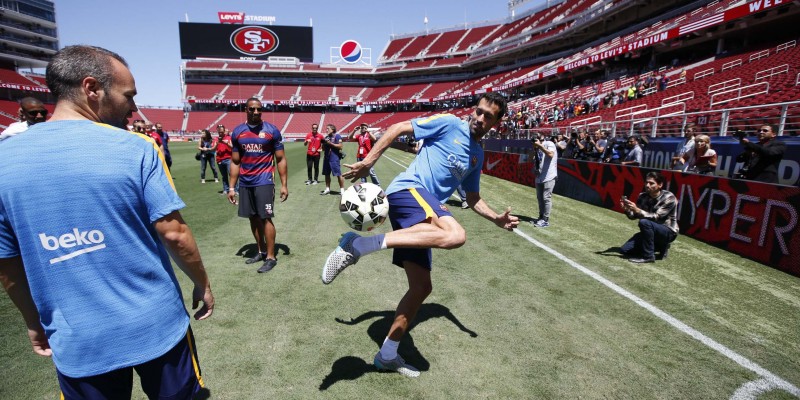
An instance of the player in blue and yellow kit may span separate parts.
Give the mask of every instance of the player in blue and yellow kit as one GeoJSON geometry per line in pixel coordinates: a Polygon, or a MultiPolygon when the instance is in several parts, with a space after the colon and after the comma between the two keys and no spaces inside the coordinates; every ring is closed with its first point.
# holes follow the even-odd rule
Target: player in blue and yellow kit
{"type": "Polygon", "coordinates": [[[259,253],[245,262],[248,264],[263,261],[262,266],[256,271],[262,273],[270,271],[277,263],[275,252],[276,229],[272,220],[274,216],[274,201],[275,195],[274,170],[276,164],[281,180],[280,197],[282,202],[288,198],[287,173],[287,166],[281,134],[277,127],[261,119],[263,108],[261,101],[255,97],[246,102],[246,123],[241,124],[234,129],[232,135],[232,153],[230,169],[230,188],[227,195],[230,202],[236,204],[234,187],[240,186],[240,195],[239,216],[249,219],[252,232],[257,244],[259,253]]]}
{"type": "Polygon", "coordinates": [[[424,300],[432,290],[430,275],[432,261],[431,248],[450,249],[459,247],[466,242],[466,232],[443,204],[460,184],[467,191],[467,202],[474,211],[504,229],[511,230],[518,225],[518,218],[510,214],[510,207],[503,213],[497,215],[481,198],[479,192],[480,174],[483,163],[483,151],[478,141],[495,125],[506,112],[506,100],[497,93],[487,93],[481,96],[468,123],[446,113],[422,119],[416,119],[391,126],[376,144],[363,161],[344,166],[351,169],[343,177],[353,180],[367,176],[371,167],[396,138],[413,133],[416,140],[425,139],[421,149],[407,170],[396,177],[386,190],[390,206],[389,217],[394,231],[365,238],[351,232],[344,234],[337,248],[329,255],[322,272],[323,283],[329,284],[345,268],[356,263],[362,256],[387,248],[394,249],[393,263],[405,269],[409,285],[408,290],[398,305],[394,322],[379,352],[374,356],[374,364],[379,369],[396,371],[405,376],[416,377],[420,371],[406,363],[397,353],[398,345],[424,300]]]}
{"type": "Polygon", "coordinates": [[[189,399],[198,392],[203,383],[180,287],[170,262],[170,256],[193,282],[193,307],[204,304],[194,317],[202,320],[213,314],[214,298],[195,240],[178,210],[185,206],[175,190],[162,154],[152,138],[123,130],[136,107],[133,98],[136,94],[135,82],[123,58],[107,50],[88,46],[68,46],[57,53],[46,69],[47,84],[58,101],[50,122],[35,125],[24,134],[3,142],[5,162],[0,165],[0,281],[23,316],[34,352],[53,358],[63,399],[123,399],[131,397],[134,369],[139,376],[142,388],[149,398],[189,399]],[[20,185],[20,165],[30,165],[30,155],[32,150],[44,160],[57,160],[57,168],[39,168],[24,177],[25,185],[20,185]],[[84,143],[103,143],[87,148],[84,143]]]}

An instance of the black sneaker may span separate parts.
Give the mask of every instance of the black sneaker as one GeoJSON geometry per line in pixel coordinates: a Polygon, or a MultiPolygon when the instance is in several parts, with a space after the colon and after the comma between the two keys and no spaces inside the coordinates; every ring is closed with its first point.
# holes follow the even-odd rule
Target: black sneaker
{"type": "Polygon", "coordinates": [[[261,253],[258,253],[257,255],[253,257],[246,260],[245,263],[247,264],[251,264],[264,260],[266,257],[267,256],[261,253]]]}
{"type": "Polygon", "coordinates": [[[270,258],[266,259],[264,263],[257,271],[259,273],[264,273],[268,272],[273,269],[276,265],[278,260],[274,259],[268,259],[270,258]]]}

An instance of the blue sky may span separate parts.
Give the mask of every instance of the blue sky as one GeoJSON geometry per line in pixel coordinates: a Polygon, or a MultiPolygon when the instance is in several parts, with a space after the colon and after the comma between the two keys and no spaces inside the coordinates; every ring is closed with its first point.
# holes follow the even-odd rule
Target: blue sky
{"type": "MultiPolygon", "coordinates": [[[[452,27],[460,24],[502,19],[508,16],[507,0],[440,0],[430,1],[414,0],[392,1],[279,1],[142,0],[132,1],[100,0],[55,0],[56,13],[61,47],[74,44],[91,44],[117,52],[129,62],[136,81],[139,94],[136,98],[137,104],[156,106],[181,106],[180,75],[180,54],[178,23],[188,17],[190,22],[218,22],[217,11],[238,11],[250,15],[276,16],[276,25],[308,26],[313,20],[314,62],[329,62],[331,47],[337,47],[347,39],[357,40],[364,48],[372,48],[373,66],[388,42],[390,35],[425,31],[424,19],[427,14],[429,29],[452,27]]],[[[524,5],[520,10],[529,9],[542,0],[536,0],[524,5]]]]}

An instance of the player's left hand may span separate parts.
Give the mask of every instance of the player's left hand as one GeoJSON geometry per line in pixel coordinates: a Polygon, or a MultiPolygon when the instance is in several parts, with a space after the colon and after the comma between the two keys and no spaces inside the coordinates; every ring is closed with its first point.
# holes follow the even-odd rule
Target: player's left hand
{"type": "Polygon", "coordinates": [[[50,357],[52,356],[52,351],[50,347],[48,339],[42,327],[38,326],[39,327],[28,327],[28,336],[33,348],[33,351],[37,354],[41,356],[50,357]]]}
{"type": "Polygon", "coordinates": [[[364,161],[360,161],[353,164],[343,164],[343,166],[348,168],[351,170],[346,172],[342,175],[344,179],[350,179],[352,183],[361,178],[368,176],[370,167],[364,161]]]}
{"type": "Polygon", "coordinates": [[[204,304],[194,315],[195,320],[202,320],[211,316],[214,308],[214,297],[209,286],[194,286],[193,293],[192,309],[197,309],[200,302],[204,304]]]}
{"type": "Polygon", "coordinates": [[[288,188],[284,186],[282,186],[280,190],[280,194],[281,202],[285,202],[288,198],[289,192],[288,193],[288,188]]]}
{"type": "Polygon", "coordinates": [[[509,206],[504,213],[499,215],[495,221],[496,225],[506,230],[511,231],[518,226],[519,222],[519,218],[510,214],[512,208],[509,206]]]}

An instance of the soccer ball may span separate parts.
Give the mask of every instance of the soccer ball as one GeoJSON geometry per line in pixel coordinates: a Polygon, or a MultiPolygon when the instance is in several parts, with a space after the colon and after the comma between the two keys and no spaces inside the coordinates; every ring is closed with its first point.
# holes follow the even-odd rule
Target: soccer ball
{"type": "Polygon", "coordinates": [[[370,231],[379,226],[386,220],[389,209],[389,204],[385,194],[381,187],[371,183],[357,183],[344,191],[341,197],[340,212],[343,219],[347,224],[351,228],[358,231],[370,231]]]}

